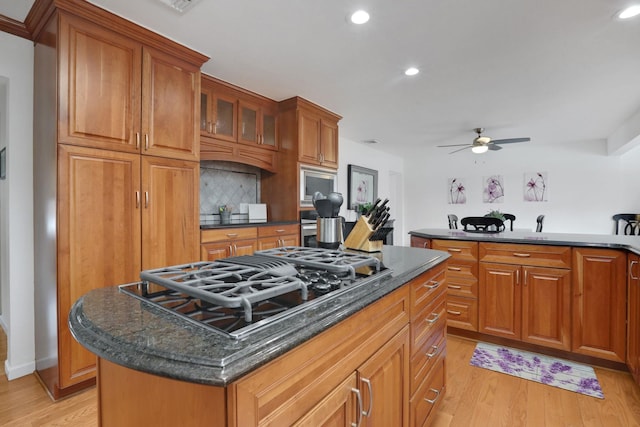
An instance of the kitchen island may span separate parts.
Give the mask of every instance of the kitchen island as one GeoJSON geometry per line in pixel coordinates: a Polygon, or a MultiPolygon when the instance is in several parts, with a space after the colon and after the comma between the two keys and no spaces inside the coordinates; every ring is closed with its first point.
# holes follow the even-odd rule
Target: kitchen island
{"type": "Polygon", "coordinates": [[[449,333],[508,345],[616,369],[629,369],[636,379],[640,382],[640,275],[638,269],[640,258],[640,236],[522,232],[482,233],[451,229],[420,229],[410,232],[412,246],[446,251],[452,255],[447,266],[447,319],[449,333]]]}
{"type": "Polygon", "coordinates": [[[212,410],[220,419],[215,425],[290,425],[296,422],[314,426],[326,414],[342,410],[345,417],[355,422],[363,416],[399,420],[401,425],[421,425],[432,414],[444,393],[444,360],[446,344],[444,329],[444,271],[448,254],[438,251],[386,246],[381,253],[374,254],[391,273],[319,302],[275,324],[241,339],[235,339],[193,323],[125,294],[117,287],[92,290],[76,302],[68,318],[74,338],[98,356],[98,382],[101,425],[133,425],[154,420],[169,426],[173,420],[184,425],[198,425],[204,415],[210,424],[212,410]],[[174,418],[164,406],[175,407],[179,401],[179,418],[174,418]]]}

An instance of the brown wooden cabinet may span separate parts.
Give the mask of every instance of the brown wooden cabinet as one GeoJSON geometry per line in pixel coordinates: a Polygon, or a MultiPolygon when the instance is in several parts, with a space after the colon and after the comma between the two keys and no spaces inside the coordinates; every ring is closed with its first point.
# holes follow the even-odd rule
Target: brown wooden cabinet
{"type": "Polygon", "coordinates": [[[569,265],[571,250],[567,247],[479,243],[479,263],[479,328],[480,332],[553,348],[571,350],[570,322],[571,318],[570,300],[571,284],[571,272],[569,265]],[[544,265],[562,266],[565,268],[551,268],[544,265]]]}
{"type": "Polygon", "coordinates": [[[277,102],[206,75],[202,75],[201,83],[200,136],[200,160],[231,161],[251,165],[272,172],[277,172],[278,127],[277,120],[277,102]]]}
{"type": "Polygon", "coordinates": [[[448,261],[446,273],[448,298],[447,305],[447,322],[449,326],[478,332],[478,243],[469,241],[454,241],[434,239],[431,243],[432,249],[448,252],[451,256],[448,261]]]}
{"type": "Polygon", "coordinates": [[[247,100],[240,98],[238,106],[239,117],[238,124],[238,142],[251,145],[258,145],[263,148],[275,150],[278,148],[277,143],[277,104],[274,102],[257,102],[254,100],[247,100]]]}
{"type": "Polygon", "coordinates": [[[199,185],[198,136],[200,67],[207,58],[86,2],[61,2],[54,3],[48,13],[40,16],[43,22],[34,23],[35,58],[34,115],[34,185],[40,189],[34,197],[36,254],[35,263],[48,267],[36,269],[34,304],[44,309],[36,317],[36,371],[53,397],[57,399],[91,385],[95,380],[95,357],[77,344],[68,330],[67,320],[71,304],[89,290],[138,280],[141,269],[198,260],[199,185]]]}
{"type": "Polygon", "coordinates": [[[300,109],[298,113],[299,151],[298,160],[302,163],[338,169],[338,133],[337,120],[332,117],[323,115],[304,109],[300,109]]]}
{"type": "Polygon", "coordinates": [[[257,239],[258,233],[256,227],[240,227],[236,228],[223,228],[217,229],[201,230],[201,260],[206,261],[210,261],[231,256],[252,255],[257,248],[257,239]]]}
{"type": "Polygon", "coordinates": [[[410,246],[412,247],[416,247],[420,248],[429,249],[431,248],[431,239],[424,238],[419,236],[411,235],[410,238],[410,246]]]}
{"type": "Polygon", "coordinates": [[[640,256],[636,254],[628,253],[627,258],[628,263],[627,296],[628,301],[627,308],[627,364],[632,375],[637,383],[640,384],[640,264],[640,256]]]}
{"type": "Polygon", "coordinates": [[[258,239],[257,244],[258,250],[264,250],[287,246],[299,246],[300,243],[299,224],[290,224],[288,225],[283,225],[263,226],[258,228],[258,239]]]}
{"type": "Polygon", "coordinates": [[[61,14],[59,56],[60,72],[59,125],[59,142],[127,152],[140,152],[151,155],[192,160],[199,160],[199,141],[197,137],[199,116],[198,99],[200,92],[200,67],[137,41],[119,33],[70,15],[61,14]]]}
{"type": "Polygon", "coordinates": [[[572,351],[578,353],[625,363],[626,349],[626,311],[627,307],[626,294],[626,252],[608,249],[584,248],[573,248],[573,264],[572,351]]]}

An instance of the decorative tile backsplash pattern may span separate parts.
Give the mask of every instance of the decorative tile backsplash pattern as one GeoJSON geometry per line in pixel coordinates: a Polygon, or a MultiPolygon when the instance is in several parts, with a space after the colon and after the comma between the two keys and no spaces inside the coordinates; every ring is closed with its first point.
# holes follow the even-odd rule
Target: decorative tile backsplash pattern
{"type": "Polygon", "coordinates": [[[201,221],[210,219],[210,215],[217,214],[220,205],[230,206],[233,214],[238,214],[240,203],[260,203],[260,169],[250,166],[231,162],[209,161],[202,161],[200,169],[200,211],[201,221]]]}

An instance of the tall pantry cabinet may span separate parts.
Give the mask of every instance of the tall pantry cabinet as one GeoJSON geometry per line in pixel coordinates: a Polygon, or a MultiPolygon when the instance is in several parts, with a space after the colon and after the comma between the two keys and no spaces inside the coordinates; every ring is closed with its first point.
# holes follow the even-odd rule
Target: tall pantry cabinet
{"type": "Polygon", "coordinates": [[[199,259],[199,131],[200,67],[207,58],[80,0],[48,0],[35,35],[34,169],[36,224],[36,368],[41,379],[55,400],[95,383],[95,356],[76,343],[67,327],[67,317],[73,303],[89,290],[138,280],[140,271],[165,265],[191,262],[199,259]]]}

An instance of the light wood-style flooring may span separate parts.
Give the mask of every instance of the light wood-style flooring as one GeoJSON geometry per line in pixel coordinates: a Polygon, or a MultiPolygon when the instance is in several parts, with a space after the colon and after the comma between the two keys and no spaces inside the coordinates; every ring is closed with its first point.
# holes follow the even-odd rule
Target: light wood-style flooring
{"type": "MultiPolygon", "coordinates": [[[[604,400],[594,398],[471,366],[469,362],[475,346],[475,341],[449,336],[447,346],[447,393],[434,421],[433,427],[507,426],[548,427],[571,426],[625,427],[640,426],[640,388],[627,373],[595,368],[596,373],[605,395],[604,400]]],[[[3,367],[0,376],[0,426],[22,427],[33,426],[97,426],[96,392],[95,387],[55,403],[51,400],[35,376],[31,375],[8,382],[3,367]]],[[[0,362],[6,359],[6,337],[0,327],[0,362]]]]}

